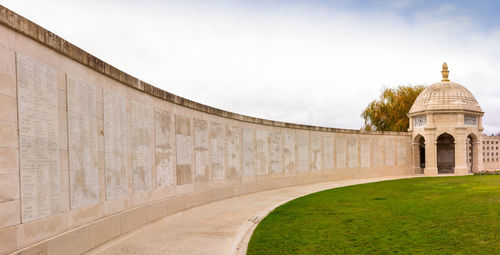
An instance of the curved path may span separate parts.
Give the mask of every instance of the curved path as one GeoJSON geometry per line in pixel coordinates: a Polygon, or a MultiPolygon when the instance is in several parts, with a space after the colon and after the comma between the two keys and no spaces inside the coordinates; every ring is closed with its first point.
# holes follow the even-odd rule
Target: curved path
{"type": "Polygon", "coordinates": [[[351,185],[380,181],[413,177],[414,176],[396,176],[390,177],[337,181],[290,187],[256,193],[230,198],[196,207],[168,216],[130,233],[111,241],[92,251],[88,254],[118,254],[122,255],[135,254],[245,254],[249,239],[258,222],[275,208],[283,203],[308,194],[328,189],[351,185]]]}

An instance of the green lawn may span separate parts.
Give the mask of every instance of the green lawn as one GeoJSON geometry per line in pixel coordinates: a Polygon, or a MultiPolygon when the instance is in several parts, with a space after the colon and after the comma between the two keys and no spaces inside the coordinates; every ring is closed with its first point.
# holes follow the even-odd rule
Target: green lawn
{"type": "Polygon", "coordinates": [[[477,176],[418,178],[379,182],[327,190],[296,199],[277,208],[260,223],[251,238],[247,254],[500,254],[500,176],[491,176],[477,176]]]}

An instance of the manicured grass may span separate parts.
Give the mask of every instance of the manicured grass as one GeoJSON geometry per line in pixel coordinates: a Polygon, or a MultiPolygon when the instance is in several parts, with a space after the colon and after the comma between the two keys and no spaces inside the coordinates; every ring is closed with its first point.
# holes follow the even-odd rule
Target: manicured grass
{"type": "Polygon", "coordinates": [[[500,254],[500,176],[464,176],[457,177],[415,178],[366,184],[346,187],[319,192],[294,200],[277,208],[260,223],[252,236],[248,249],[248,254],[500,254]]]}

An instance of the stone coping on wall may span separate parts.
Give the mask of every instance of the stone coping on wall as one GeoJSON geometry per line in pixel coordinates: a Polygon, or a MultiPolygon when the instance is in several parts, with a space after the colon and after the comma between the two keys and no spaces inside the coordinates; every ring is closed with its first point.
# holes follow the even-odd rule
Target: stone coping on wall
{"type": "Polygon", "coordinates": [[[410,135],[406,132],[370,131],[323,127],[297,124],[271,120],[252,117],[223,110],[205,105],[173,94],[158,88],[120,70],[92,55],[42,27],[1,5],[0,6],[0,24],[34,40],[79,63],[90,68],[95,71],[133,88],[153,96],[175,104],[206,113],[231,119],[253,123],[271,126],[318,131],[359,134],[379,134],[410,135]]]}

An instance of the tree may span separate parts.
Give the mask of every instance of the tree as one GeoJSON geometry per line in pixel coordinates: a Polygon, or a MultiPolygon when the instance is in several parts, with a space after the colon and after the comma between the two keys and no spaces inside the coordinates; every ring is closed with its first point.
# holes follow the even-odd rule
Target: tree
{"type": "Polygon", "coordinates": [[[389,131],[406,131],[409,127],[409,121],[407,114],[417,97],[425,88],[423,85],[412,86],[410,85],[406,86],[402,85],[396,88],[384,88],[379,100],[372,101],[362,113],[361,116],[364,118],[365,124],[363,128],[366,130],[389,131]]]}

